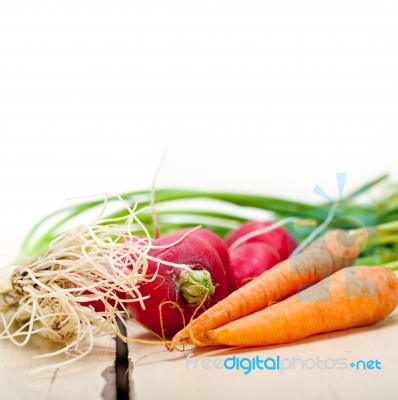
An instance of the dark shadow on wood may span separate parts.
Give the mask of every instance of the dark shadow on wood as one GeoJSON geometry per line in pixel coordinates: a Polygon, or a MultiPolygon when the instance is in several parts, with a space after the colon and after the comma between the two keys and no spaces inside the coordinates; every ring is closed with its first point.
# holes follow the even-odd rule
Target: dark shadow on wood
{"type": "MultiPolygon", "coordinates": [[[[128,356],[128,345],[122,340],[118,337],[116,337],[116,357],[115,361],[116,383],[116,396],[117,400],[129,400],[129,395],[130,391],[129,386],[130,382],[129,377],[129,368],[130,364],[128,356]]],[[[123,336],[127,336],[126,328],[120,320],[118,320],[118,326],[120,331],[123,336]]]]}

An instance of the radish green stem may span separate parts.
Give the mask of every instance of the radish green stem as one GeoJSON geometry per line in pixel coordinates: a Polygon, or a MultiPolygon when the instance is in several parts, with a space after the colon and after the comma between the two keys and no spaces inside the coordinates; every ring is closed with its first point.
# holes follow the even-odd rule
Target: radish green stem
{"type": "Polygon", "coordinates": [[[190,304],[197,304],[201,303],[206,296],[214,294],[215,288],[212,282],[211,276],[209,272],[205,270],[187,270],[180,273],[179,279],[180,291],[184,299],[190,304]]]}

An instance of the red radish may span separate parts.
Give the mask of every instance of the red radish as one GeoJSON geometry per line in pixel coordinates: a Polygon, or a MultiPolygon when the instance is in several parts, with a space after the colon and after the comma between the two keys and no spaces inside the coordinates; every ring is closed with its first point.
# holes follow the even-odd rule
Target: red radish
{"type": "Polygon", "coordinates": [[[256,243],[245,243],[232,250],[230,253],[230,264],[227,272],[229,292],[233,291],[244,285],[257,276],[276,265],[280,260],[280,256],[276,250],[268,244],[258,242],[256,243]]]}
{"type": "MultiPolygon", "coordinates": [[[[204,240],[213,247],[220,257],[223,264],[226,269],[229,264],[229,256],[227,247],[223,240],[215,233],[207,229],[201,228],[197,228],[188,235],[191,235],[202,238],[204,240]]],[[[195,228],[187,228],[179,231],[182,234],[186,233],[190,231],[195,228]]]]}
{"type": "MultiPolygon", "coordinates": [[[[268,232],[259,234],[244,241],[244,243],[252,243],[259,242],[267,244],[276,249],[280,256],[281,261],[287,258],[293,250],[297,247],[297,243],[293,236],[282,227],[278,227],[268,232]]],[[[227,246],[230,247],[239,239],[248,234],[254,233],[255,231],[269,227],[273,223],[271,222],[248,221],[240,226],[239,228],[233,231],[227,236],[226,241],[227,246]]]]}
{"type": "MultiPolygon", "coordinates": [[[[181,242],[166,248],[150,250],[149,255],[165,262],[190,265],[192,271],[187,271],[178,267],[174,267],[163,264],[158,265],[157,261],[149,261],[147,273],[148,278],[157,273],[156,277],[153,281],[140,284],[139,290],[143,296],[151,296],[143,302],[147,309],[143,310],[139,302],[133,302],[128,305],[131,316],[140,323],[162,337],[171,337],[188,323],[199,305],[207,297],[197,315],[224,298],[227,293],[226,273],[221,260],[214,248],[203,239],[193,235],[187,235],[181,242]]],[[[166,246],[172,244],[182,237],[185,232],[180,231],[153,241],[153,246],[166,246]]]]}
{"type": "MultiPolygon", "coordinates": [[[[204,240],[216,251],[220,258],[223,264],[224,268],[227,268],[229,264],[229,257],[228,250],[223,240],[216,234],[208,229],[200,228],[195,229],[194,227],[190,228],[186,228],[177,232],[178,237],[182,236],[186,233],[190,233],[187,235],[198,237],[204,240]]],[[[85,306],[93,306],[96,312],[105,312],[105,307],[104,302],[100,300],[91,300],[80,303],[85,306]]],[[[124,293],[116,292],[117,297],[123,299],[124,297],[124,293]]],[[[108,303],[114,306],[116,301],[109,299],[108,303]]],[[[89,296],[91,293],[92,294],[89,290],[82,293],[89,296]]],[[[138,240],[138,238],[132,238],[132,240],[138,240]]],[[[120,305],[118,308],[121,309],[120,305]]]]}
{"type": "MultiPolygon", "coordinates": [[[[184,236],[182,235],[191,231],[190,235],[204,239],[209,245],[211,245],[220,257],[225,269],[229,264],[229,257],[228,250],[224,242],[218,235],[211,231],[203,228],[198,228],[192,231],[194,227],[190,228],[186,228],[182,230],[178,231],[179,236],[184,236]]],[[[96,312],[105,312],[105,306],[103,300],[89,300],[89,296],[93,293],[87,290],[83,292],[83,295],[87,295],[87,301],[81,302],[82,305],[87,306],[92,306],[96,312]]],[[[125,294],[121,292],[117,291],[116,296],[121,299],[125,299],[125,294]]],[[[115,302],[113,299],[109,299],[108,302],[111,306],[115,306],[115,302]]],[[[135,237],[129,240],[137,241],[139,239],[135,237]]],[[[121,309],[120,305],[117,309],[121,309]]]]}

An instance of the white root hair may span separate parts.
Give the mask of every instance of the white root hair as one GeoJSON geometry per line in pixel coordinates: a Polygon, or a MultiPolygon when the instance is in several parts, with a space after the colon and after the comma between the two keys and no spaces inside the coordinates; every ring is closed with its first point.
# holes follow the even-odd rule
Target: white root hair
{"type": "MultiPolygon", "coordinates": [[[[157,273],[147,276],[148,260],[160,263],[189,270],[189,266],[167,262],[151,257],[148,253],[153,246],[151,236],[139,219],[138,202],[132,208],[122,197],[116,196],[126,209],[128,213],[127,217],[112,219],[102,219],[107,203],[107,195],[101,213],[91,224],[79,226],[58,237],[52,244],[44,256],[32,259],[21,265],[0,270],[0,339],[8,339],[18,346],[25,346],[33,334],[39,334],[54,342],[63,343],[62,348],[54,352],[37,356],[37,358],[50,357],[65,354],[72,357],[57,365],[51,365],[40,369],[55,368],[66,365],[87,355],[92,349],[96,338],[108,335],[116,335],[124,339],[118,328],[117,318],[127,327],[127,303],[138,301],[145,310],[144,302],[147,297],[142,296],[139,289],[141,283],[155,280],[157,273]],[[103,304],[104,311],[96,312],[92,306],[86,303],[94,301],[103,304]],[[138,230],[144,232],[144,237],[134,235],[138,230]]],[[[181,241],[182,237],[170,247],[181,241]]]]}

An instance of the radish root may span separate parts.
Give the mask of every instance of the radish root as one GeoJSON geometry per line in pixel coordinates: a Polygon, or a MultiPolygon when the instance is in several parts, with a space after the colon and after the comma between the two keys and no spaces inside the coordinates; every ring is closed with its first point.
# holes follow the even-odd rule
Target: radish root
{"type": "MultiPolygon", "coordinates": [[[[106,196],[101,214],[89,225],[83,225],[71,230],[57,238],[43,257],[35,258],[21,265],[0,270],[0,339],[8,339],[18,346],[25,346],[33,334],[39,334],[50,340],[64,345],[61,349],[54,352],[37,356],[39,358],[56,356],[62,353],[72,357],[60,364],[47,366],[41,369],[59,368],[85,356],[92,350],[96,338],[109,335],[116,335],[127,341],[118,329],[117,318],[127,327],[127,302],[139,302],[145,310],[144,302],[147,297],[142,296],[139,289],[141,283],[151,281],[156,278],[157,273],[147,277],[148,260],[162,261],[149,256],[148,253],[152,246],[152,240],[149,233],[139,219],[138,202],[131,206],[120,197],[116,196],[130,214],[126,217],[114,219],[101,219],[105,211],[108,197],[106,196]],[[85,306],[85,302],[98,301],[103,303],[105,310],[97,313],[92,306],[85,306]],[[138,230],[145,232],[144,238],[133,234],[138,230]]],[[[166,263],[179,268],[190,269],[188,265],[166,263]]]]}

